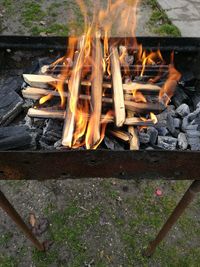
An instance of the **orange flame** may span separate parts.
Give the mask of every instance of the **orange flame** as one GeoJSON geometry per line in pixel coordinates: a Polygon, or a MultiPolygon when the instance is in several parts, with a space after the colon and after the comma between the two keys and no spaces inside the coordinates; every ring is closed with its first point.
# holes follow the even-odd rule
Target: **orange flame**
{"type": "Polygon", "coordinates": [[[135,102],[138,102],[147,103],[147,101],[143,94],[139,91],[136,89],[135,88],[132,92],[133,96],[135,102]]]}
{"type": "Polygon", "coordinates": [[[168,78],[165,83],[160,92],[159,97],[160,101],[164,103],[166,106],[170,101],[171,97],[174,95],[177,84],[181,77],[180,71],[179,73],[175,68],[173,64],[170,64],[169,67],[169,74],[168,78]]]}

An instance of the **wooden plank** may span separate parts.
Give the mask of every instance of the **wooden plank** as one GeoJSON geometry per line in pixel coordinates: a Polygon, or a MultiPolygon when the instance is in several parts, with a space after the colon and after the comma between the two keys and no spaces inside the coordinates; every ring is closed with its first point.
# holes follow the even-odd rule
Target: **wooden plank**
{"type": "Polygon", "coordinates": [[[120,65],[119,56],[117,48],[117,47],[112,46],[110,51],[111,55],[110,54],[111,62],[111,69],[113,85],[113,96],[115,115],[115,122],[117,127],[119,127],[123,126],[125,119],[125,108],[123,90],[122,81],[120,65]]]}

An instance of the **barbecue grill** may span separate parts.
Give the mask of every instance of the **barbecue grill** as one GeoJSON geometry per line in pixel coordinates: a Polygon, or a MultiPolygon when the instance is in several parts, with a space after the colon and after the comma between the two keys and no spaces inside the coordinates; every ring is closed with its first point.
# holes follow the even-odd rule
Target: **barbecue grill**
{"type": "MultiPolygon", "coordinates": [[[[150,246],[147,255],[152,254],[156,247],[192,200],[196,193],[200,191],[200,152],[196,151],[174,151],[152,150],[126,151],[113,151],[99,149],[95,150],[87,150],[47,151],[0,151],[0,179],[36,179],[40,180],[51,179],[57,179],[97,177],[107,178],[112,177],[123,179],[140,179],[195,180],[172,215],[159,234],[157,238],[150,246]]],[[[64,53],[66,48],[66,38],[58,37],[31,37],[9,36],[0,36],[0,56],[1,60],[0,73],[0,79],[15,73],[21,74],[30,67],[35,58],[42,56],[55,57],[55,55],[64,53]],[[15,56],[16,61],[13,61],[13,53],[20,55],[20,60],[15,56]]],[[[159,48],[164,55],[170,55],[172,49],[175,53],[176,59],[176,68],[181,71],[192,70],[200,81],[200,72],[199,68],[200,58],[200,39],[196,38],[166,38],[140,37],[138,42],[143,44],[144,48],[151,49],[159,48]]],[[[43,251],[43,247],[30,232],[1,192],[0,205],[9,214],[28,236],[39,249],[43,251]]],[[[125,44],[125,38],[111,38],[111,42],[116,43],[125,44]]],[[[127,39],[131,44],[131,37],[127,39]]]]}

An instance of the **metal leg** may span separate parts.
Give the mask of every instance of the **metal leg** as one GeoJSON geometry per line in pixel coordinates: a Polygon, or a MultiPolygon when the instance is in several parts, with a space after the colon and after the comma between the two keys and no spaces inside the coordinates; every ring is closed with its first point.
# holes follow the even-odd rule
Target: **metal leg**
{"type": "Polygon", "coordinates": [[[146,251],[145,254],[147,256],[151,256],[154,252],[156,248],[159,244],[165,237],[173,226],[177,221],[182,214],[188,206],[193,200],[195,198],[196,194],[200,192],[200,181],[194,181],[186,192],[182,199],[181,199],[179,203],[176,207],[173,212],[164,225],[157,236],[154,241],[150,242],[149,246],[146,251]]]}
{"type": "Polygon", "coordinates": [[[32,232],[25,223],[21,217],[17,212],[15,209],[7,199],[4,194],[0,191],[0,206],[10,217],[24,233],[27,237],[35,246],[35,247],[41,251],[44,251],[44,247],[42,243],[39,242],[32,232]]]}

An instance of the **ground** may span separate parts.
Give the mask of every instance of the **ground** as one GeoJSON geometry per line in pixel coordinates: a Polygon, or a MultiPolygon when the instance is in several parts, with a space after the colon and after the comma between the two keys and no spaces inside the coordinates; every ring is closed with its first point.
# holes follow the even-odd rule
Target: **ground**
{"type": "MultiPolygon", "coordinates": [[[[165,241],[161,244],[152,258],[143,257],[143,252],[149,241],[153,239],[158,231],[177,203],[191,182],[183,181],[132,181],[120,180],[112,178],[104,179],[87,179],[60,181],[0,181],[1,188],[28,224],[31,212],[39,219],[46,217],[50,224],[49,229],[39,238],[41,241],[50,240],[54,242],[45,254],[37,251],[16,227],[14,223],[0,210],[0,267],[10,267],[17,266],[22,267],[33,266],[40,267],[50,266],[54,267],[105,266],[123,267],[152,266],[172,266],[198,267],[200,260],[200,220],[199,211],[200,199],[197,198],[169,234],[165,241]],[[155,192],[159,188],[162,192],[162,196],[157,196],[155,192]]],[[[1,34],[18,34],[63,35],[72,34],[75,28],[82,29],[82,17],[79,10],[73,1],[30,1],[0,0],[0,24],[1,34]]],[[[171,24],[163,11],[158,8],[155,0],[145,0],[139,10],[139,19],[137,35],[180,35],[179,30],[171,24]]]]}

